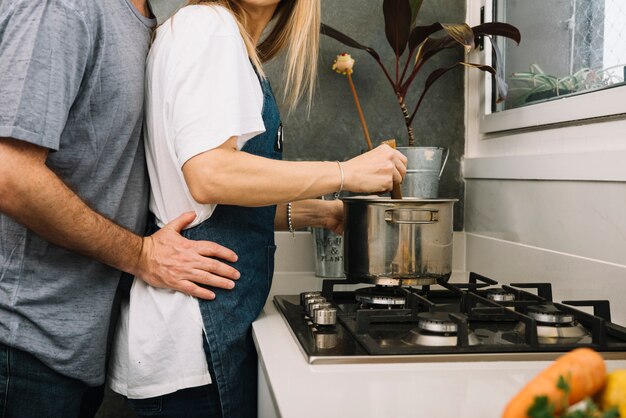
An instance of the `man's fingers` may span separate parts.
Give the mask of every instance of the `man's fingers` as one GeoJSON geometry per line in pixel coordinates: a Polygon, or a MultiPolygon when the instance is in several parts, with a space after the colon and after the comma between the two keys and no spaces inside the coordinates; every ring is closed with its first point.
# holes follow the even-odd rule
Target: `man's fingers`
{"type": "Polygon", "coordinates": [[[196,216],[195,212],[186,212],[181,215],[167,224],[164,228],[172,229],[179,233],[188,225],[195,220],[196,216]]]}
{"type": "Polygon", "coordinates": [[[191,296],[201,299],[210,300],[214,300],[216,296],[214,292],[205,288],[199,286],[191,282],[187,282],[178,290],[191,296]]]}
{"type": "Polygon", "coordinates": [[[230,262],[235,262],[239,259],[236,253],[231,250],[216,243],[208,241],[199,241],[195,244],[197,252],[201,255],[208,257],[218,258],[230,262]]]}
{"type": "Polygon", "coordinates": [[[202,284],[207,286],[229,290],[233,289],[235,287],[235,283],[233,280],[222,277],[215,274],[209,273],[205,271],[200,270],[196,270],[194,276],[191,280],[197,284],[202,284]]]}
{"type": "Polygon", "coordinates": [[[229,290],[233,289],[236,283],[229,279],[224,278],[201,270],[197,270],[194,279],[181,281],[177,289],[179,291],[201,299],[212,300],[216,297],[215,293],[210,290],[198,285],[201,284],[215,288],[219,288],[229,290]]]}
{"type": "MultiPolygon", "coordinates": [[[[197,263],[194,263],[194,267],[205,274],[203,275],[205,276],[209,273],[218,276],[231,280],[235,280],[239,279],[240,275],[239,271],[232,267],[227,264],[215,259],[209,258],[199,258],[197,263]]],[[[205,281],[201,283],[206,284],[205,281]]]]}

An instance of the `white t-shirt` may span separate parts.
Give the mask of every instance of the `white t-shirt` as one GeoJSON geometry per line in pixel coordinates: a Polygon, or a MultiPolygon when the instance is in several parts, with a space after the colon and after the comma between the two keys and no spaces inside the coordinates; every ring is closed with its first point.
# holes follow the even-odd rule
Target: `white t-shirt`
{"type": "MultiPolygon", "coordinates": [[[[210,217],[216,205],[198,204],[192,197],[182,175],[182,165],[192,157],[221,145],[230,137],[237,136],[239,149],[249,139],[265,131],[262,115],[263,94],[258,78],[250,61],[234,17],[223,7],[195,5],[183,8],[159,28],[148,58],[146,75],[145,146],[152,193],[150,207],[160,227],[186,212],[195,211],[198,217],[190,226],[195,226],[210,217]]],[[[130,398],[148,398],[174,392],[181,389],[211,383],[203,347],[203,327],[198,301],[193,297],[169,290],[154,288],[135,278],[130,295],[130,303],[122,304],[108,375],[108,382],[113,390],[130,398]]]]}

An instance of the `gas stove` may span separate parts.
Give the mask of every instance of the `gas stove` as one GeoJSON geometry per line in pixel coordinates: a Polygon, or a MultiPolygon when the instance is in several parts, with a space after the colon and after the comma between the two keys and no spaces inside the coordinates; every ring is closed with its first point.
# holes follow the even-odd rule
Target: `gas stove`
{"type": "Polygon", "coordinates": [[[551,283],[521,283],[505,285],[475,273],[470,273],[467,283],[448,283],[440,280],[436,285],[426,285],[418,287],[395,287],[377,286],[360,288],[352,291],[335,291],[335,285],[357,284],[346,280],[324,280],[321,292],[305,292],[299,295],[275,296],[274,301],[309,363],[314,364],[324,363],[466,361],[474,359],[483,361],[529,359],[548,360],[577,347],[590,347],[602,352],[606,359],[626,359],[626,328],[611,322],[609,301],[603,300],[589,300],[553,302],[551,283]]]}

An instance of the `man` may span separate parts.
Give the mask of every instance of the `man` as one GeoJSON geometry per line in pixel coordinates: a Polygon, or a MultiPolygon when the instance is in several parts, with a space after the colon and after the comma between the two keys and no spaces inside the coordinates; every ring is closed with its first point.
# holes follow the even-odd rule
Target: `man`
{"type": "Polygon", "coordinates": [[[144,64],[154,23],[146,0],[3,0],[0,4],[0,417],[78,416],[83,397],[90,387],[103,384],[107,334],[115,290],[123,270],[139,277],[154,286],[171,288],[197,297],[213,299],[214,293],[198,284],[232,289],[239,272],[211,257],[235,262],[235,253],[210,242],[188,242],[177,233],[194,219],[194,214],[185,214],[152,236],[141,238],[147,211],[147,186],[141,132],[143,109],[144,64]]]}

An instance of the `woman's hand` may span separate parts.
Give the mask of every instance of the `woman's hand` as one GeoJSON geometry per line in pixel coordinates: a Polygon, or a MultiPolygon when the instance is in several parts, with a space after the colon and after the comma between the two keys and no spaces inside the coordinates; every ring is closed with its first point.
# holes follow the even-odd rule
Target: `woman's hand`
{"type": "Polygon", "coordinates": [[[333,200],[329,201],[322,201],[325,207],[325,211],[324,216],[322,220],[322,227],[328,229],[337,234],[342,234],[344,229],[343,222],[343,202],[340,200],[333,200]]]}
{"type": "MultiPolygon", "coordinates": [[[[338,234],[343,234],[343,202],[339,200],[306,199],[292,203],[292,226],[296,229],[308,227],[320,227],[328,229],[338,234]]],[[[286,205],[279,205],[276,212],[275,227],[278,230],[288,230],[288,221],[286,217],[286,205]]]]}
{"type": "Polygon", "coordinates": [[[398,151],[393,149],[387,145],[381,145],[376,148],[366,153],[347,161],[342,164],[344,172],[344,189],[357,193],[379,193],[391,190],[394,183],[401,183],[406,173],[407,158],[398,151]]]}

